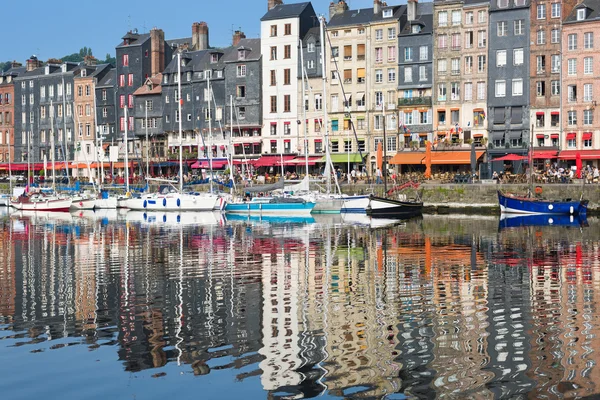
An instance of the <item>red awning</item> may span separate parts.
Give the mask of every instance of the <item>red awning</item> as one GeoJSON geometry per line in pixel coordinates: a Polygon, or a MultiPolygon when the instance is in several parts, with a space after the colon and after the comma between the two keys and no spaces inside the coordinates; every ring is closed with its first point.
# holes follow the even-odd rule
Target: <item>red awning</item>
{"type": "Polygon", "coordinates": [[[528,158],[525,156],[523,156],[515,154],[507,154],[507,155],[497,158],[495,158],[491,161],[520,161],[525,160],[528,158]]]}
{"type": "MultiPolygon", "coordinates": [[[[198,161],[191,165],[192,170],[193,169],[200,169],[198,168],[206,169],[210,168],[208,160],[204,160],[202,161],[198,161]]],[[[228,164],[227,160],[213,160],[212,163],[212,168],[215,169],[221,169],[227,165],[228,164]]]]}
{"type": "Polygon", "coordinates": [[[536,115],[542,115],[542,117],[545,113],[542,111],[540,112],[536,112],[536,115]]]}
{"type": "Polygon", "coordinates": [[[584,132],[582,136],[582,140],[591,140],[592,138],[592,134],[593,136],[592,132],[584,132]]]}
{"type": "Polygon", "coordinates": [[[545,135],[543,134],[536,134],[536,138],[540,139],[544,139],[545,135]]]}
{"type": "Polygon", "coordinates": [[[252,159],[242,160],[244,159],[234,159],[233,161],[233,165],[253,165],[256,160],[252,159]]]}
{"type": "Polygon", "coordinates": [[[557,151],[534,151],[533,155],[533,159],[556,159],[558,156],[557,151]]]}
{"type": "Polygon", "coordinates": [[[290,139],[284,139],[284,142],[287,143],[291,141],[290,139]]]}
{"type": "Polygon", "coordinates": [[[574,132],[570,133],[567,133],[566,138],[567,140],[571,140],[576,139],[576,133],[574,132]]]}
{"type": "MultiPolygon", "coordinates": [[[[299,166],[305,165],[306,161],[304,157],[299,157],[291,160],[285,161],[286,166],[287,165],[301,165],[299,166]]],[[[316,164],[318,162],[322,161],[323,157],[321,156],[309,156],[308,159],[308,165],[312,166],[316,164]]]]}
{"type": "Polygon", "coordinates": [[[258,168],[259,167],[261,167],[280,166],[282,158],[284,163],[287,161],[291,160],[296,157],[292,155],[288,155],[282,156],[277,155],[275,156],[263,156],[254,162],[254,166],[258,168]]]}
{"type": "Polygon", "coordinates": [[[320,142],[318,143],[322,142],[322,139],[314,139],[314,140],[315,143],[320,142]]]}
{"type": "Polygon", "coordinates": [[[557,139],[559,138],[559,134],[552,134],[550,135],[551,139],[557,139]]]}
{"type": "Polygon", "coordinates": [[[234,146],[238,147],[243,145],[240,143],[236,143],[235,142],[234,146]]]}
{"type": "Polygon", "coordinates": [[[593,160],[600,159],[600,150],[566,150],[560,152],[559,158],[565,160],[575,160],[578,152],[580,155],[582,160],[593,160]]]}
{"type": "Polygon", "coordinates": [[[560,115],[560,112],[558,111],[553,111],[552,110],[551,115],[560,115]]]}

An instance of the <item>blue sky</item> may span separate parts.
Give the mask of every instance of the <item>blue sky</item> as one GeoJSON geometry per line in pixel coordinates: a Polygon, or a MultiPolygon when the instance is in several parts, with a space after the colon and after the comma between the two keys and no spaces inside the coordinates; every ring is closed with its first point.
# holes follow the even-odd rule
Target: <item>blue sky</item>
{"type": "MultiPolygon", "coordinates": [[[[259,37],[260,19],[267,10],[267,0],[179,0],[174,2],[154,0],[110,0],[71,2],[57,2],[41,0],[3,1],[2,12],[5,17],[3,24],[3,32],[10,32],[0,47],[0,61],[9,61],[16,60],[23,63],[30,55],[35,54],[42,60],[61,57],[79,51],[83,46],[91,47],[95,56],[100,59],[104,59],[107,52],[114,56],[114,49],[124,34],[130,29],[137,28],[139,32],[146,32],[155,27],[163,28],[167,39],[191,36],[191,26],[193,22],[207,21],[209,28],[211,46],[225,46],[231,43],[232,30],[241,29],[249,37],[259,37]]],[[[318,14],[327,14],[330,0],[313,0],[312,4],[318,14]]],[[[346,0],[352,9],[372,7],[373,0],[346,0]]],[[[399,0],[390,0],[388,4],[400,4],[399,0]]],[[[302,2],[299,0],[284,0],[285,3],[302,2]]]]}

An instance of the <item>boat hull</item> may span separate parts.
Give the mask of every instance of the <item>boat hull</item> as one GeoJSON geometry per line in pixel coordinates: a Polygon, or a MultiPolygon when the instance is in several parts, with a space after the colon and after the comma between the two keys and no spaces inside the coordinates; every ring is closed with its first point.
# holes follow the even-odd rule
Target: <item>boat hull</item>
{"type": "Polygon", "coordinates": [[[10,205],[10,197],[7,195],[0,195],[0,207],[5,207],[10,205]]]}
{"type": "Polygon", "coordinates": [[[336,213],[340,213],[344,203],[344,199],[340,197],[341,198],[336,198],[330,197],[332,198],[317,198],[315,202],[315,206],[312,210],[312,213],[329,213],[333,214],[336,213]]]}
{"type": "Polygon", "coordinates": [[[513,214],[502,214],[501,216],[499,225],[500,229],[530,226],[560,226],[581,227],[588,226],[586,215],[564,215],[542,214],[529,214],[525,215],[513,214]]]}
{"type": "Polygon", "coordinates": [[[218,200],[218,196],[211,194],[186,194],[150,194],[142,196],[138,198],[129,198],[125,203],[125,207],[132,210],[147,211],[213,211],[218,200]]]}
{"type": "Polygon", "coordinates": [[[20,198],[11,202],[11,206],[18,210],[25,211],[54,211],[58,212],[69,211],[72,203],[72,199],[68,199],[30,200],[20,198]]]}
{"type": "Polygon", "coordinates": [[[402,201],[398,200],[385,198],[374,196],[369,197],[369,204],[366,210],[366,215],[377,218],[397,218],[404,219],[422,215],[423,203],[421,202],[402,201]]]}
{"type": "Polygon", "coordinates": [[[363,214],[366,213],[366,210],[369,205],[369,196],[365,195],[366,196],[352,196],[344,199],[344,203],[341,209],[341,213],[359,213],[363,214]]]}
{"type": "Polygon", "coordinates": [[[95,206],[95,199],[81,199],[73,198],[72,201],[70,208],[72,210],[93,210],[95,206]]]}
{"type": "Polygon", "coordinates": [[[511,214],[538,214],[561,215],[586,215],[587,212],[588,200],[574,201],[568,200],[562,201],[540,200],[533,198],[529,198],[506,195],[498,190],[498,196],[500,208],[502,213],[511,214]]]}
{"type": "Polygon", "coordinates": [[[109,197],[107,198],[95,199],[94,205],[96,209],[116,209],[118,206],[118,201],[116,197],[109,197]]]}
{"type": "Polygon", "coordinates": [[[304,215],[309,216],[315,206],[315,202],[281,203],[267,203],[239,202],[230,202],[225,207],[225,212],[229,213],[263,215],[271,215],[286,216],[291,215],[295,216],[304,215]]]}

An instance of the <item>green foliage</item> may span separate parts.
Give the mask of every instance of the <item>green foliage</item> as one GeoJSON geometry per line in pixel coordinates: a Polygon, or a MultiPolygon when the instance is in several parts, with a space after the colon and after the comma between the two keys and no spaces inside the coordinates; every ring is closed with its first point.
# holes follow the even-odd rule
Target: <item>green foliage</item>
{"type": "Polygon", "coordinates": [[[11,62],[9,61],[5,61],[7,62],[0,62],[0,72],[4,72],[11,68],[11,62]]]}

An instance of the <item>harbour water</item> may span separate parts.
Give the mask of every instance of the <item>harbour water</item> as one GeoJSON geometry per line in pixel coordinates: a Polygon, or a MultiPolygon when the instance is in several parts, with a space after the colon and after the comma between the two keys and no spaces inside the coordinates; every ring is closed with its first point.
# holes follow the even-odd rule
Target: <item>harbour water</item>
{"type": "Polygon", "coordinates": [[[68,214],[4,214],[0,219],[0,378],[3,399],[59,398],[64,399],[273,399],[320,398],[427,399],[580,398],[600,394],[599,311],[600,298],[600,234],[595,217],[586,221],[530,221],[533,225],[507,223],[494,216],[430,216],[399,223],[333,216],[289,220],[229,218],[214,213],[154,214],[105,212],[68,214]]]}

